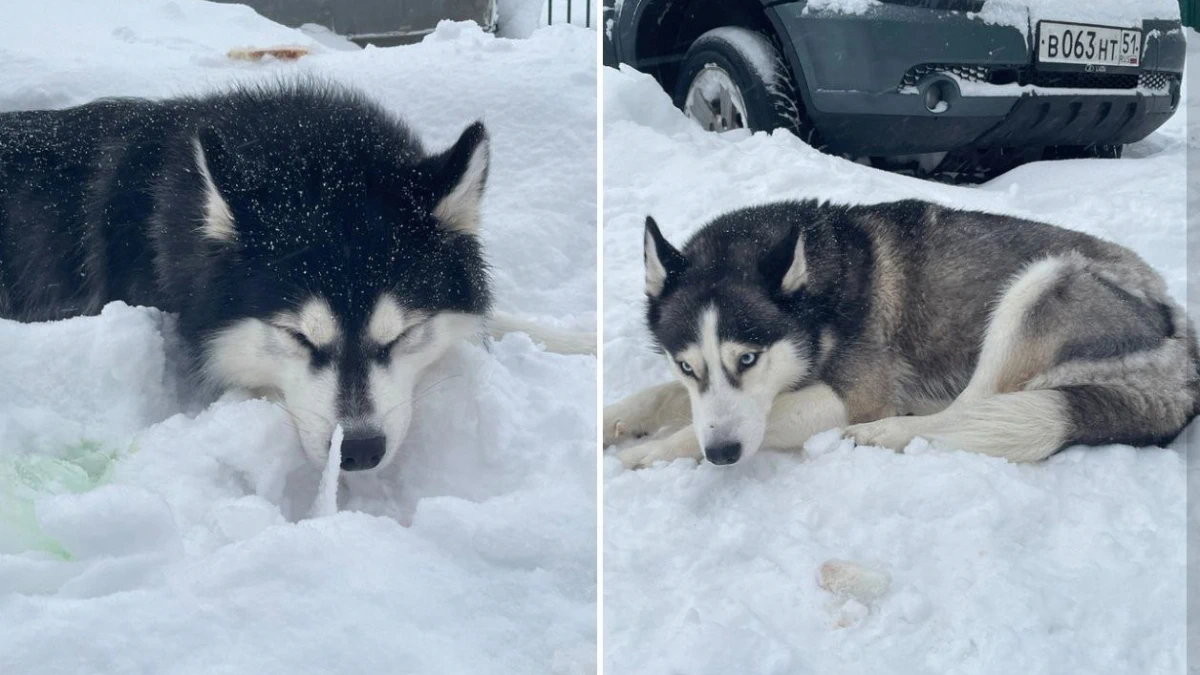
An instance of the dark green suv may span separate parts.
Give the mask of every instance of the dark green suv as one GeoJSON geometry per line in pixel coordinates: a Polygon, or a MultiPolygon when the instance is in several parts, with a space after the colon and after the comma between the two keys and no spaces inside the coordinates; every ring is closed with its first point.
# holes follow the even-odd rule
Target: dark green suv
{"type": "Polygon", "coordinates": [[[1118,155],[1122,145],[1142,139],[1163,124],[1179,106],[1185,44],[1175,0],[1098,0],[1082,14],[1071,4],[1029,0],[643,0],[605,1],[605,65],[628,64],[655,77],[688,115],[711,130],[790,128],[818,147],[856,156],[888,156],[955,151],[1031,151],[1060,157],[1118,155]]]}

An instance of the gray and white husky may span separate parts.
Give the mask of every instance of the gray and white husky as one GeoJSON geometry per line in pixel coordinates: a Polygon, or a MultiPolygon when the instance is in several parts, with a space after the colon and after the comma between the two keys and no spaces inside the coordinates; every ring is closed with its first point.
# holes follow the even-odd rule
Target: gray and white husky
{"type": "Polygon", "coordinates": [[[707,223],[680,251],[668,243],[651,217],[645,226],[645,284],[648,330],[668,359],[676,380],[630,396],[604,409],[605,445],[653,435],[617,454],[631,468],[681,457],[705,458],[715,464],[733,464],[762,448],[795,449],[816,432],[841,427],[859,443],[902,450],[915,438],[1017,461],[1037,461],[1073,444],[1161,444],[1171,441],[1198,412],[1200,377],[1194,331],[1154,270],[1129,250],[1082,233],[1011,217],[950,209],[919,201],[848,207],[807,201],[777,203],[734,211],[707,223]]]}

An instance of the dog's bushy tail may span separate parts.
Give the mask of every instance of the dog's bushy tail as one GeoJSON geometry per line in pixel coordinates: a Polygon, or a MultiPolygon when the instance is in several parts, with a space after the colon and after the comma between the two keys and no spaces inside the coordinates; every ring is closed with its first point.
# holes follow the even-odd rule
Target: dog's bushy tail
{"type": "Polygon", "coordinates": [[[544,325],[512,314],[501,312],[493,312],[488,322],[488,334],[494,338],[499,338],[508,333],[518,332],[527,334],[533,341],[542,345],[548,351],[560,354],[596,354],[596,333],[589,331],[570,331],[544,325]]]}

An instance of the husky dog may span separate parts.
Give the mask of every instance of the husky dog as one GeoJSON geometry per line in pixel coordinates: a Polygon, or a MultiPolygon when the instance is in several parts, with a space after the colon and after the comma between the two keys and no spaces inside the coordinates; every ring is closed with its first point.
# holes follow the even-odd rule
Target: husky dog
{"type": "Polygon", "coordinates": [[[65,110],[0,113],[0,316],[35,322],[98,312],[106,303],[118,300],[179,313],[178,327],[202,383],[277,394],[293,418],[306,454],[323,463],[335,424],[343,425],[342,469],[363,470],[386,466],[407,433],[418,376],[456,341],[480,333],[492,299],[478,229],[489,160],[489,139],[482,123],[471,124],[448,150],[430,154],[405,124],[355,92],[312,82],[242,88],[209,97],[166,100],[108,99],[65,110]]]}
{"type": "Polygon", "coordinates": [[[734,211],[707,224],[680,251],[668,243],[651,217],[645,227],[645,285],[648,327],[678,381],[640,392],[605,408],[605,445],[664,430],[671,434],[622,449],[618,456],[632,468],[681,457],[695,457],[726,466],[752,455],[762,446],[795,450],[815,432],[841,427],[859,443],[902,450],[916,437],[1015,461],[1037,461],[1073,444],[1160,444],[1171,441],[1197,413],[1200,391],[1196,337],[1181,308],[1168,297],[1163,280],[1132,251],[1081,233],[1010,217],[950,209],[919,201],[848,207],[807,201],[778,203],[734,211]]]}

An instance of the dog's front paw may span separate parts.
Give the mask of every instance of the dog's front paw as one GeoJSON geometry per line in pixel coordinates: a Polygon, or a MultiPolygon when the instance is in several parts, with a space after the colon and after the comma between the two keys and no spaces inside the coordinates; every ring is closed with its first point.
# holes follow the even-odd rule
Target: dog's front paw
{"type": "Polygon", "coordinates": [[[698,449],[693,449],[691,443],[681,443],[677,435],[665,439],[649,441],[618,451],[616,455],[626,469],[639,469],[648,467],[659,462],[668,462],[682,458],[701,459],[698,449]]]}
{"type": "Polygon", "coordinates": [[[867,423],[852,425],[846,428],[845,435],[853,440],[859,445],[884,447],[900,452],[916,437],[917,433],[913,420],[918,418],[904,417],[891,417],[867,423]]]}
{"type": "Polygon", "coordinates": [[[623,401],[605,407],[603,413],[603,446],[608,447],[615,444],[645,436],[649,432],[644,428],[644,415],[623,401]]]}
{"type": "Polygon", "coordinates": [[[659,461],[667,460],[665,444],[660,441],[651,441],[643,443],[618,451],[616,455],[626,469],[639,469],[648,467],[659,461]]]}

